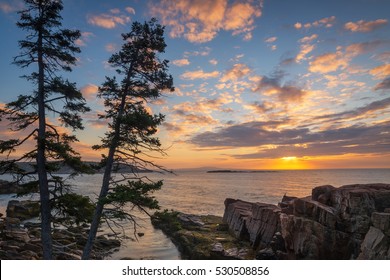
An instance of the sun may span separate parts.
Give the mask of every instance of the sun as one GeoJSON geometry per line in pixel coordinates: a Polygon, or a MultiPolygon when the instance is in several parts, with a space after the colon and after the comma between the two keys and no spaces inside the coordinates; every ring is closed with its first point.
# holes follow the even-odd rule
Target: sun
{"type": "Polygon", "coordinates": [[[301,158],[299,158],[295,156],[285,156],[287,157],[282,157],[277,160],[275,166],[276,169],[307,169],[308,167],[306,161],[301,158]]]}
{"type": "Polygon", "coordinates": [[[289,161],[293,161],[297,160],[297,157],[293,156],[288,156],[290,157],[282,157],[282,160],[289,161]]]}

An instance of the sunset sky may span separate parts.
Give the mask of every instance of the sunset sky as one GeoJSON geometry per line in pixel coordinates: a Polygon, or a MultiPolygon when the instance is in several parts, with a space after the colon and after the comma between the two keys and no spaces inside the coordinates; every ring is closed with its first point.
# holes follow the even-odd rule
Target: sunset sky
{"type": "MultiPolygon", "coordinates": [[[[78,56],[78,62],[72,73],[64,73],[64,77],[76,82],[93,110],[83,117],[87,129],[77,133],[80,142],[75,146],[86,160],[100,159],[90,148],[105,131],[105,125],[97,119],[96,114],[104,109],[101,101],[96,98],[97,89],[106,76],[112,76],[117,73],[106,64],[110,55],[119,50],[122,43],[120,34],[130,31],[132,21],[146,21],[155,16],[166,28],[167,51],[162,57],[170,60],[170,71],[174,78],[175,92],[166,94],[149,106],[152,112],[166,114],[166,121],[160,128],[158,135],[167,153],[166,157],[156,161],[168,168],[212,167],[246,169],[352,168],[390,168],[390,0],[340,0],[336,1],[232,0],[114,0],[108,1],[64,0],[63,27],[81,30],[82,38],[76,42],[83,50],[78,56]]],[[[32,85],[19,77],[33,69],[20,69],[10,63],[19,52],[18,42],[26,34],[14,25],[18,19],[17,11],[23,8],[23,2],[18,0],[0,0],[0,73],[0,104],[15,100],[17,95],[30,92],[32,85]]],[[[2,139],[10,137],[3,121],[0,125],[2,139]]]]}

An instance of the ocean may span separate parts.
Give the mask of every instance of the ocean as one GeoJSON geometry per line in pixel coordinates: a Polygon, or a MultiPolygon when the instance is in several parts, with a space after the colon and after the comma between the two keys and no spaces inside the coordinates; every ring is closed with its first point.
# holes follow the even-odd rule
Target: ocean
{"type": "MultiPolygon", "coordinates": [[[[302,197],[310,195],[312,188],[322,185],[332,185],[336,187],[349,184],[382,183],[390,183],[390,169],[339,169],[335,170],[286,170],[267,172],[242,172],[220,173],[208,173],[204,170],[190,171],[177,171],[175,175],[154,173],[142,174],[148,176],[152,180],[163,180],[164,184],[161,190],[154,194],[160,203],[161,209],[171,209],[187,213],[198,214],[210,214],[222,216],[224,211],[224,199],[229,198],[241,199],[247,201],[277,204],[284,195],[302,197]]],[[[138,217],[139,224],[137,230],[145,235],[135,238],[133,234],[133,228],[131,224],[124,224],[128,238],[124,240],[120,249],[107,258],[112,259],[180,259],[180,255],[173,243],[159,230],[154,229],[150,223],[148,216],[135,212],[134,215],[138,217]]],[[[72,183],[75,187],[76,192],[94,197],[98,195],[102,177],[101,173],[93,175],[83,175],[76,178],[72,183]]],[[[5,213],[6,202],[12,197],[8,195],[0,195],[0,212],[5,213]]]]}

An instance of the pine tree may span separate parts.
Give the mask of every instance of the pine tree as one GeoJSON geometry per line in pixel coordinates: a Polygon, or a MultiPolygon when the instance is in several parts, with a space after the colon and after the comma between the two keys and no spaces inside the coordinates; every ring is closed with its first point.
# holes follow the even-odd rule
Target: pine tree
{"type": "MultiPolygon", "coordinates": [[[[77,141],[76,136],[61,132],[59,124],[74,130],[83,128],[80,114],[89,110],[81,93],[74,84],[59,76],[60,71],[71,71],[71,67],[76,63],[75,55],[81,51],[74,42],[80,37],[80,32],[61,28],[61,12],[63,8],[62,1],[56,0],[24,0],[26,9],[20,12],[20,19],[16,25],[27,32],[25,39],[18,42],[22,53],[14,58],[14,63],[22,68],[32,69],[32,73],[23,77],[34,85],[34,90],[29,94],[20,95],[16,100],[7,104],[0,112],[0,119],[5,119],[9,121],[11,129],[20,133],[23,137],[12,139],[0,140],[0,152],[6,155],[6,159],[0,162],[0,168],[3,172],[15,173],[17,182],[29,189],[39,189],[41,208],[41,235],[44,259],[51,259],[53,254],[51,233],[52,211],[54,205],[66,193],[67,187],[62,178],[53,174],[64,164],[73,167],[76,172],[84,170],[85,166],[81,162],[79,154],[71,148],[71,143],[77,141]],[[36,144],[31,150],[22,154],[17,152],[24,146],[31,147],[32,142],[36,144]],[[26,164],[19,164],[22,162],[30,163],[29,168],[25,168],[26,164]],[[48,118],[53,115],[57,115],[58,119],[48,118]],[[48,187],[53,184],[53,188],[48,187]]],[[[71,209],[66,209],[65,205],[60,203],[57,210],[63,214],[70,213],[71,209]]]]}
{"type": "Polygon", "coordinates": [[[128,203],[144,212],[145,208],[154,209],[158,208],[158,201],[150,194],[161,188],[162,181],[152,182],[144,181],[138,175],[138,171],[153,167],[160,168],[147,158],[147,152],[162,152],[160,140],[153,135],[157,132],[157,127],[164,119],[163,115],[151,115],[145,107],[145,103],[152,99],[159,98],[164,90],[174,91],[172,76],[168,74],[168,61],[159,59],[159,54],[165,52],[164,27],[157,23],[157,19],[152,19],[148,22],[142,23],[134,22],[130,32],[122,35],[124,43],[120,51],[112,55],[108,62],[123,79],[119,83],[116,77],[106,77],[106,80],[99,89],[99,97],[104,99],[105,113],[98,117],[108,120],[108,130],[100,145],[96,145],[93,149],[108,151],[103,157],[104,172],[101,190],[91,226],[88,240],[83,253],[83,259],[89,258],[92,247],[100,222],[102,218],[125,218],[133,220],[133,216],[122,208],[128,203]],[[121,179],[117,180],[113,178],[112,173],[126,167],[132,171],[131,175],[122,174],[121,179]]]}

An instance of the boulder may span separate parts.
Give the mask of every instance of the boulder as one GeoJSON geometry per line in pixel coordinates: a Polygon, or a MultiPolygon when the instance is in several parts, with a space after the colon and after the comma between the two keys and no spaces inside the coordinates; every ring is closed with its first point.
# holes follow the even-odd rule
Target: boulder
{"type": "Polygon", "coordinates": [[[25,220],[33,218],[38,217],[40,213],[40,203],[37,201],[25,200],[27,201],[10,200],[8,203],[6,212],[8,217],[21,219],[19,220],[25,220]]]}
{"type": "Polygon", "coordinates": [[[230,232],[236,237],[242,239],[248,239],[248,231],[247,224],[252,215],[252,203],[240,200],[230,199],[229,198],[225,200],[225,210],[223,218],[223,222],[228,224],[230,232]]]}
{"type": "Polygon", "coordinates": [[[280,208],[274,205],[261,203],[254,203],[252,206],[252,214],[247,223],[247,231],[249,235],[249,240],[254,248],[264,248],[268,246],[272,240],[276,232],[280,230],[280,221],[279,216],[281,212],[280,208]]]}
{"type": "Polygon", "coordinates": [[[24,189],[15,183],[11,182],[10,182],[3,180],[0,179],[0,195],[5,194],[10,194],[17,193],[23,190],[24,189]]]}
{"type": "Polygon", "coordinates": [[[331,192],[336,188],[330,185],[323,185],[325,186],[320,186],[313,189],[312,192],[312,200],[317,201],[321,203],[326,205],[330,205],[331,192]]]}

